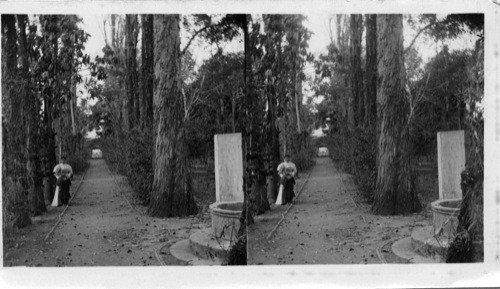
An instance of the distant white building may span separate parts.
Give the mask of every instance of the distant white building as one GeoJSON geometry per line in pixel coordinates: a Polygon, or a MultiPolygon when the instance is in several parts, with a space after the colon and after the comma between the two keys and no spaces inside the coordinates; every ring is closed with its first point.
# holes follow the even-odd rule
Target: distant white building
{"type": "Polygon", "coordinates": [[[93,149],[92,152],[92,158],[102,158],[102,151],[99,149],[93,149]]]}
{"type": "Polygon", "coordinates": [[[329,151],[327,147],[319,147],[317,153],[318,157],[325,157],[329,156],[329,151]]]}

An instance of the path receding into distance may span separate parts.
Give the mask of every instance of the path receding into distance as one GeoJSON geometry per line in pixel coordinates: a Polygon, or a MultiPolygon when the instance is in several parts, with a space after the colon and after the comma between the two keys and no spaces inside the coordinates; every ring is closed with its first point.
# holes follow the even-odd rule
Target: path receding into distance
{"type": "MultiPolygon", "coordinates": [[[[94,159],[89,161],[90,165],[75,196],[70,202],[58,225],[54,226],[65,207],[49,208],[50,212],[36,218],[36,223],[22,230],[15,244],[8,248],[4,248],[4,266],[82,266],[161,265],[180,265],[179,261],[167,254],[168,250],[159,250],[189,236],[192,230],[204,228],[209,225],[204,223],[199,215],[190,217],[165,219],[148,217],[145,213],[145,207],[133,203],[132,190],[125,177],[112,175],[103,159],[94,159]],[[53,232],[46,238],[52,228],[53,232]]],[[[73,197],[80,182],[76,177],[71,189],[73,197]]]]}
{"type": "MultiPolygon", "coordinates": [[[[362,201],[358,196],[351,176],[337,169],[330,158],[316,158],[316,164],[310,172],[309,178],[298,197],[280,225],[276,227],[286,210],[288,206],[272,206],[271,211],[256,217],[256,223],[250,226],[248,232],[248,264],[350,264],[385,263],[384,257],[380,258],[377,249],[387,251],[388,244],[409,235],[413,227],[428,225],[428,217],[423,214],[413,214],[405,217],[401,216],[375,216],[370,213],[370,206],[362,201]],[[275,232],[271,234],[274,228],[275,232]]],[[[296,196],[301,186],[307,179],[307,174],[302,173],[295,187],[296,196]]]]}

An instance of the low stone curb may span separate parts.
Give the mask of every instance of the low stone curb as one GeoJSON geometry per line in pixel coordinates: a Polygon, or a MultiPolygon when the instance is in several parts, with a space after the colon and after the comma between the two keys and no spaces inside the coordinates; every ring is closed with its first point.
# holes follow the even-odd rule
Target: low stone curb
{"type": "Polygon", "coordinates": [[[200,230],[195,233],[190,235],[189,240],[189,246],[192,252],[196,255],[204,259],[209,259],[218,258],[224,260],[226,259],[228,251],[230,247],[230,241],[222,239],[219,242],[212,237],[213,233],[210,228],[200,230]]]}

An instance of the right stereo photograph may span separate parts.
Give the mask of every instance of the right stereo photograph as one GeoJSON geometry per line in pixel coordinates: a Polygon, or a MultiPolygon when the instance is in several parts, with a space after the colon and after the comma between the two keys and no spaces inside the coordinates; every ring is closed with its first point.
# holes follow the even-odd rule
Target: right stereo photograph
{"type": "Polygon", "coordinates": [[[484,262],[483,205],[484,137],[483,99],[484,95],[484,14],[253,14],[246,16],[245,35],[245,88],[249,138],[245,146],[245,171],[247,246],[247,265],[326,264],[383,264],[484,262]]]}

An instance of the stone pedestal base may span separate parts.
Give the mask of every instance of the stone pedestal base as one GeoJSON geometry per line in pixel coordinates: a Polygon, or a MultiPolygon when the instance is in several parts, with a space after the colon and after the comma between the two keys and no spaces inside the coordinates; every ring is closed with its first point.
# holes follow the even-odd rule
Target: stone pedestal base
{"type": "Polygon", "coordinates": [[[211,228],[200,230],[191,235],[189,239],[181,240],[170,247],[170,252],[174,257],[191,265],[221,265],[225,263],[230,248],[233,244],[230,240],[218,239],[215,238],[211,228]]]}

